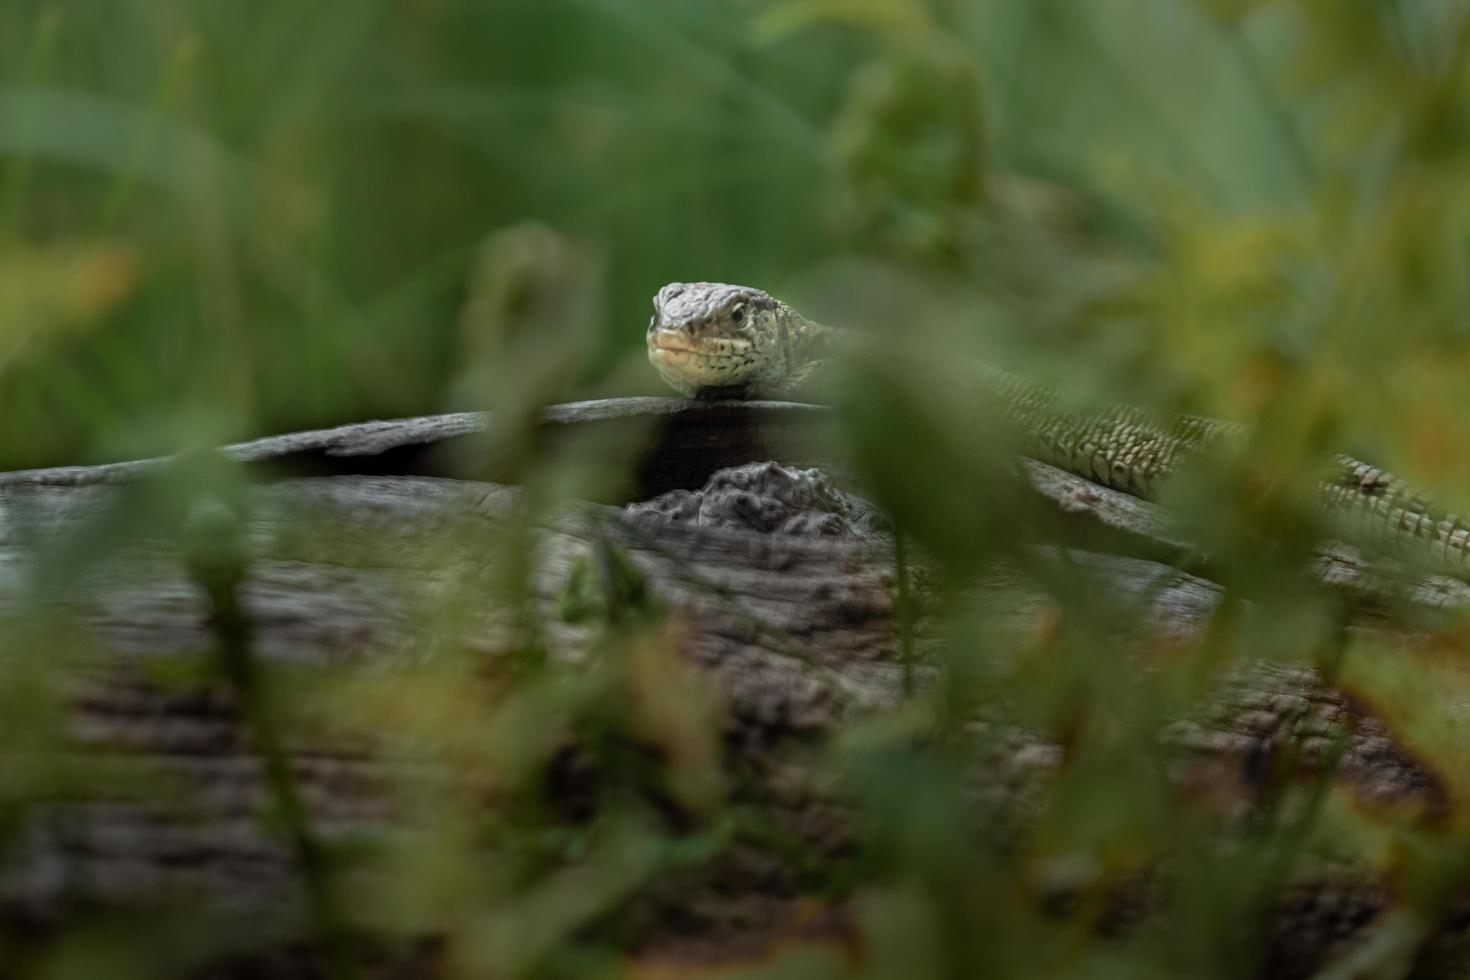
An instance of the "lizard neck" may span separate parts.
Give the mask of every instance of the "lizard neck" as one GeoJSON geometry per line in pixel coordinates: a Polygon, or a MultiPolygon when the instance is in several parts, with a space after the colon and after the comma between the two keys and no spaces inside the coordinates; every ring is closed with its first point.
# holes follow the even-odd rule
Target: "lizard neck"
{"type": "Polygon", "coordinates": [[[781,303],[771,324],[777,335],[771,349],[771,363],[768,378],[762,386],[773,393],[782,394],[789,393],[805,385],[824,364],[833,351],[840,331],[807,318],[788,305],[781,303]]]}

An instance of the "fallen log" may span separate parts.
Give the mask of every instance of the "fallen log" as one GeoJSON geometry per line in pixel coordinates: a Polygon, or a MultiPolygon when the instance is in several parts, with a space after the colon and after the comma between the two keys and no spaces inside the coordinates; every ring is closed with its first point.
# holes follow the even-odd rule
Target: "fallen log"
{"type": "MultiPolygon", "coordinates": [[[[87,780],[108,772],[118,783],[66,785],[26,812],[0,887],[13,921],[51,930],[91,903],[186,902],[192,913],[247,920],[276,945],[303,939],[300,869],[266,818],[273,807],[257,745],[234,696],[206,674],[160,680],[160,668],[203,657],[219,639],[213,609],[180,555],[177,526],[162,522],[120,534],[59,591],[47,591],[46,555],[79,539],[133,487],[167,472],[168,460],[0,475],[0,605],[14,627],[12,649],[31,659],[56,655],[22,643],[27,627],[44,613],[85,652],[48,671],[64,721],[57,759],[78,760],[87,780]]],[[[715,696],[725,751],[765,784],[761,798],[796,836],[819,853],[839,853],[852,842],[839,804],[792,774],[791,750],[821,743],[854,718],[894,710],[937,669],[921,636],[916,658],[905,663],[897,631],[892,548],[881,536],[835,533],[823,513],[806,522],[815,534],[768,533],[669,517],[670,509],[586,505],[535,516],[532,606],[553,657],[572,666],[585,660],[597,631],[564,611],[575,577],[611,551],[626,557],[667,612],[672,644],[715,696]]],[[[243,533],[250,557],[240,593],[253,630],[253,651],[268,663],[412,678],[435,649],[454,645],[500,663],[517,644],[516,623],[501,605],[465,601],[495,587],[506,527],[527,516],[515,488],[450,477],[454,450],[484,430],[484,416],[446,416],[288,436],[230,447],[226,453],[264,478],[248,492],[243,533]]],[[[1224,786],[1247,804],[1260,793],[1270,757],[1309,737],[1303,771],[1327,765],[1335,732],[1343,739],[1336,777],[1368,803],[1406,808],[1429,824],[1443,819],[1450,802],[1442,778],[1401,745],[1370,709],[1305,670],[1261,667],[1231,675],[1216,702],[1161,734],[1179,748],[1178,783],[1224,786]]],[[[665,423],[638,463],[633,499],[702,486],[720,467],[771,457],[796,464],[819,460],[805,440],[817,414],[805,406],[715,405],[650,398],[566,407],[549,412],[547,425],[563,433],[585,426],[665,423]]],[[[406,760],[380,757],[370,741],[307,725],[289,743],[290,768],[317,831],[331,841],[413,823],[391,791],[406,760]]],[[[1207,630],[1224,594],[1207,580],[1140,558],[1046,549],[1037,560],[1065,560],[1133,616],[1138,637],[1193,643],[1207,630]]],[[[1035,463],[1027,473],[1038,492],[1076,517],[1161,546],[1178,545],[1157,509],[1035,463]]],[[[1045,734],[1018,731],[982,769],[998,793],[1022,796],[1031,781],[1065,764],[1065,749],[1045,734]]],[[[1388,904],[1380,882],[1365,880],[1337,891],[1369,910],[1346,936],[1294,922],[1286,931],[1309,963],[1349,940],[1388,904]]],[[[1008,609],[1021,631],[1053,600],[1023,573],[998,570],[978,595],[1008,609]]],[[[796,888],[792,874],[762,863],[755,895],[783,909],[796,888]]],[[[653,930],[644,951],[688,938],[653,930]]],[[[1336,905],[1303,899],[1311,915],[1335,915],[1336,905]]]]}

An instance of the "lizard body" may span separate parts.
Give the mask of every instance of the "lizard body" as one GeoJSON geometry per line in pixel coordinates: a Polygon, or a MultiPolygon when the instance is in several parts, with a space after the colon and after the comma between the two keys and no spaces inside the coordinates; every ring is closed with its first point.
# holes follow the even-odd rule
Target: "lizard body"
{"type": "MultiPolygon", "coordinates": [[[[811,321],[790,306],[752,287],[704,282],[668,284],[657,293],[647,335],[648,357],[661,376],[678,391],[697,397],[747,396],[778,397],[791,395],[809,381],[840,343],[841,330],[811,321]]],[[[1145,409],[1120,405],[1087,414],[1064,409],[1054,389],[989,367],[978,367],[1000,411],[1022,437],[1027,454],[1100,484],[1141,497],[1153,497],[1162,483],[1190,456],[1245,438],[1246,430],[1239,424],[1192,416],[1166,420],[1145,409]]],[[[1323,507],[1360,514],[1381,537],[1393,542],[1417,542],[1422,553],[1463,573],[1470,569],[1470,523],[1437,509],[1402,481],[1379,468],[1349,456],[1334,457],[1335,471],[1319,490],[1323,507]]]]}

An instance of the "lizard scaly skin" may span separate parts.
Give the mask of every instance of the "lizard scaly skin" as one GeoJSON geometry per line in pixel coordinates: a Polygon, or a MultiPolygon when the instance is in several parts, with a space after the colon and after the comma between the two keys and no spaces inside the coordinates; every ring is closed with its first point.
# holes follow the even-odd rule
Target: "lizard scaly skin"
{"type": "MultiPolygon", "coordinates": [[[[804,385],[838,346],[841,331],[815,322],[761,290],[736,284],[670,283],[657,293],[647,335],[648,358],[664,379],[677,390],[696,397],[786,397],[804,385]]],[[[1120,405],[1087,414],[1064,409],[1055,390],[992,368],[979,367],[997,405],[1022,438],[1027,454],[1116,490],[1148,498],[1189,456],[1245,436],[1242,425],[1192,416],[1167,421],[1144,409],[1120,405]]],[[[1470,568],[1470,524],[1437,509],[1397,478],[1370,464],[1342,455],[1335,457],[1336,473],[1320,487],[1322,506],[1361,514],[1379,536],[1393,542],[1416,542],[1426,555],[1463,573],[1470,568]]]]}

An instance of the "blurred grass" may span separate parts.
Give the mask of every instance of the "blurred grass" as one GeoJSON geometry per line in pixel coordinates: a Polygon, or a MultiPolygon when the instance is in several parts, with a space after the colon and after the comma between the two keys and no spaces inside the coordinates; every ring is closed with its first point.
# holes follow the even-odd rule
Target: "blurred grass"
{"type": "MultiPolygon", "coordinates": [[[[600,244],[609,258],[608,332],[592,370],[636,349],[650,293],[669,279],[718,278],[782,288],[830,257],[871,252],[886,232],[842,221],[843,176],[871,198],[866,208],[908,209],[914,222],[954,223],[980,209],[972,192],[948,199],[954,178],[978,180],[975,167],[1057,180],[1085,202],[1084,229],[1123,254],[1155,256],[1192,227],[1240,227],[1247,256],[1203,258],[1233,276],[1242,260],[1270,267],[1279,248],[1251,228],[1310,234],[1322,195],[1373,177],[1371,155],[1346,173],[1336,160],[1311,158],[1332,92],[1286,102],[1273,56],[1294,33],[1278,4],[1236,31],[1183,4],[1134,2],[1112,15],[1058,2],[960,4],[943,17],[915,3],[737,4],[563,0],[539,3],[110,3],[94,8],[19,0],[0,12],[0,144],[5,238],[26,246],[115,244],[139,255],[136,282],[96,316],[96,333],[6,365],[4,463],[12,467],[100,454],[136,420],[199,414],[233,436],[438,408],[454,364],[453,323],[469,255],[488,230],[534,218],[600,244]],[[830,131],[846,107],[849,144],[866,122],[848,90],[902,58],[915,88],[890,95],[896,130],[874,129],[870,156],[848,161],[830,131]],[[942,49],[954,81],[925,104],[937,75],[920,71],[942,49]],[[983,118],[983,144],[965,130],[983,118]],[[894,161],[913,172],[895,184],[894,161]]],[[[947,245],[985,272],[990,263],[973,237],[947,245]]],[[[1370,61],[1328,77],[1347,86],[1372,84],[1370,61]]],[[[6,318],[6,332],[29,330],[34,314],[6,318]]],[[[1066,291],[1070,277],[1059,269],[1048,289],[1066,291]]]]}
{"type": "MultiPolygon", "coordinates": [[[[818,758],[850,792],[868,843],[848,862],[805,869],[816,893],[853,897],[874,976],[1252,976],[1268,919],[1295,864],[1362,843],[1403,888],[1406,909],[1378,953],[1389,967],[1464,885],[1463,803],[1440,833],[1375,822],[1317,786],[1288,792],[1225,848],[1207,819],[1178,809],[1156,733],[1245,656],[1312,664],[1372,691],[1415,748],[1453,769],[1464,756],[1456,701],[1467,689],[1460,633],[1443,633],[1432,662],[1393,662],[1339,633],[1340,609],[1295,574],[1321,526],[1304,493],[1324,452],[1359,451],[1458,503],[1470,499],[1470,431],[1462,423],[1469,366],[1470,16],[1452,0],[1345,5],[1324,0],[698,0],[9,1],[0,7],[0,468],[130,457],[345,421],[484,405],[523,422],[537,403],[586,393],[660,390],[640,362],[649,298],[664,281],[711,279],[762,285],[830,321],[874,328],[880,357],[848,392],[858,464],[905,530],[961,584],[1002,556],[1028,562],[1013,529],[1020,502],[991,487],[999,433],[954,422],[964,384],[937,384],[922,352],[1010,364],[1057,383],[1079,404],[1114,398],[1257,423],[1240,456],[1185,476],[1167,497],[1214,552],[1231,592],[1258,601],[1252,617],[1220,616],[1198,649],[1164,652],[1141,678],[1125,637],[1142,606],[1110,610],[1066,567],[1027,566],[1058,600],[1055,619],[1020,637],[949,597],[939,635],[945,681],[898,717],[864,722],[818,758]],[[993,846],[964,786],[974,762],[973,717],[1001,705],[1029,727],[1070,733],[1071,755],[1039,818],[1007,850],[993,846]],[[1171,928],[1100,946],[1091,932],[1107,895],[1157,866],[1175,867],[1171,928]],[[1085,913],[1061,924],[1030,912],[1053,881],[1076,883],[1085,913]],[[566,276],[521,294],[515,257],[527,241],[566,276]]],[[[299,695],[374,733],[391,717],[400,735],[462,770],[502,774],[493,816],[466,787],[429,778],[402,788],[441,836],[394,842],[350,872],[384,883],[356,914],[388,935],[446,930],[463,975],[612,972],[624,898],[660,874],[698,866],[736,836],[778,837],[729,801],[714,774],[715,725],[636,584],[602,582],[604,630],[591,671],[560,671],[531,656],[487,699],[471,659],[442,651],[439,637],[488,591],[524,608],[533,565],[525,534],[496,538],[519,582],[472,575],[454,597],[425,602],[420,676],[362,677],[299,695]],[[587,827],[552,826],[539,793],[570,732],[606,780],[595,795],[606,820],[587,827]],[[697,830],[672,834],[646,804],[651,784],[697,815],[697,830]],[[629,744],[659,747],[675,771],[659,774],[629,744]]],[[[124,950],[139,977],[177,962],[105,929],[61,945],[37,976],[81,977],[124,950]]],[[[57,726],[32,664],[5,668],[24,756],[57,726]]],[[[124,513],[51,558],[77,574],[112,545],[124,513]]],[[[0,831],[49,783],[27,767],[0,785],[0,831]]],[[[544,467],[513,430],[495,451],[515,454],[533,488],[544,467]]]]}

